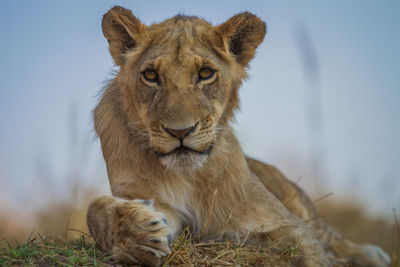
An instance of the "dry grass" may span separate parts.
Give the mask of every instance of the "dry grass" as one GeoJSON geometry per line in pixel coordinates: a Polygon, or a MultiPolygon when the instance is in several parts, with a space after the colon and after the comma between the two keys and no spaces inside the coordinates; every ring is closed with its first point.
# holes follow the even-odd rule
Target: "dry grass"
{"type": "Polygon", "coordinates": [[[267,247],[261,248],[243,244],[245,243],[223,242],[218,241],[203,243],[205,242],[195,242],[189,232],[185,230],[180,237],[172,246],[172,251],[166,259],[163,266],[222,266],[289,266],[290,262],[294,262],[300,259],[296,248],[283,246],[278,242],[270,242],[267,247]]]}

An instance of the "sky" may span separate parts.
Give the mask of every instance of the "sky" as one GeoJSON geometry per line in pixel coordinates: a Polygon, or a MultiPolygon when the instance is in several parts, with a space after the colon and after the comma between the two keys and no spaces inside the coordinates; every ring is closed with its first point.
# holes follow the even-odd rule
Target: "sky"
{"type": "Polygon", "coordinates": [[[35,1],[21,0],[17,1],[3,1],[0,13],[0,104],[0,190],[7,191],[10,206],[24,207],[23,212],[52,198],[64,198],[72,177],[80,176],[80,181],[102,192],[109,192],[107,179],[99,142],[93,131],[91,113],[98,100],[98,93],[115,69],[101,30],[101,16],[114,5],[121,5],[129,9],[146,24],[158,22],[180,13],[202,17],[216,25],[223,22],[238,12],[248,10],[261,18],[267,23],[268,33],[250,66],[249,77],[240,90],[241,107],[233,124],[245,153],[276,166],[294,182],[301,178],[299,185],[312,194],[317,186],[321,193],[335,192],[331,198],[355,200],[362,205],[368,213],[390,215],[393,208],[400,209],[400,33],[400,2],[396,1],[207,1],[140,1],[35,1]],[[53,194],[46,191],[47,183],[51,185],[53,194]],[[317,179],[313,167],[315,163],[319,170],[317,179]]]}

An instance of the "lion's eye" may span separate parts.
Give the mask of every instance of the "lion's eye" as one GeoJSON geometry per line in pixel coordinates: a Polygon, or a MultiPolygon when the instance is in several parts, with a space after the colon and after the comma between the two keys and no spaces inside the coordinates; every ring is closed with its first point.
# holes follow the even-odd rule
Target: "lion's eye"
{"type": "Polygon", "coordinates": [[[150,70],[145,70],[142,74],[145,79],[150,82],[158,82],[159,80],[159,78],[157,72],[155,70],[149,69],[150,70]]]}
{"type": "Polygon", "coordinates": [[[207,80],[213,77],[214,75],[214,71],[209,68],[204,67],[206,68],[201,68],[198,73],[198,76],[199,80],[207,80]]]}

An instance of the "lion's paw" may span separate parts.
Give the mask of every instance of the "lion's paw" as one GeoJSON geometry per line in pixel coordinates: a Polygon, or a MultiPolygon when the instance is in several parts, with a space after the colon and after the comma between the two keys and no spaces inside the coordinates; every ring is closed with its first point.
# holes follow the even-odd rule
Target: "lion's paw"
{"type": "Polygon", "coordinates": [[[379,247],[374,245],[367,244],[362,246],[361,252],[368,258],[370,262],[368,263],[372,266],[381,266],[383,267],[390,266],[391,261],[389,256],[379,247]]]}
{"type": "Polygon", "coordinates": [[[154,209],[152,200],[139,200],[127,201],[123,200],[117,202],[114,210],[112,227],[114,243],[111,252],[118,261],[135,264],[142,263],[152,266],[157,266],[161,263],[161,259],[170,252],[171,230],[163,213],[159,212],[154,209]]]}

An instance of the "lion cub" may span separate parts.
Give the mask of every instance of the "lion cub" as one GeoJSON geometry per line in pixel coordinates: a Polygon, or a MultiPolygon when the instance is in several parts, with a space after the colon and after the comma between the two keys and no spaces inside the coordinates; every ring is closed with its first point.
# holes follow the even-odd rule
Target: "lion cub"
{"type": "Polygon", "coordinates": [[[221,25],[214,26],[199,18],[178,15],[159,24],[143,25],[129,10],[116,6],[103,16],[102,30],[109,44],[110,53],[119,68],[115,78],[108,84],[94,113],[95,129],[100,139],[113,196],[102,197],[94,200],[89,207],[87,217],[89,229],[95,240],[102,249],[112,253],[119,261],[157,266],[170,250],[169,245],[186,226],[205,238],[242,238],[247,236],[247,242],[262,246],[267,244],[269,238],[278,239],[298,247],[305,266],[330,266],[334,263],[345,262],[363,265],[384,266],[390,264],[387,255],[377,247],[357,245],[343,238],[320,219],[312,204],[305,194],[273,167],[252,159],[245,157],[229,123],[239,105],[238,90],[246,74],[245,70],[266,33],[265,23],[253,14],[246,12],[234,16],[221,25]]]}

